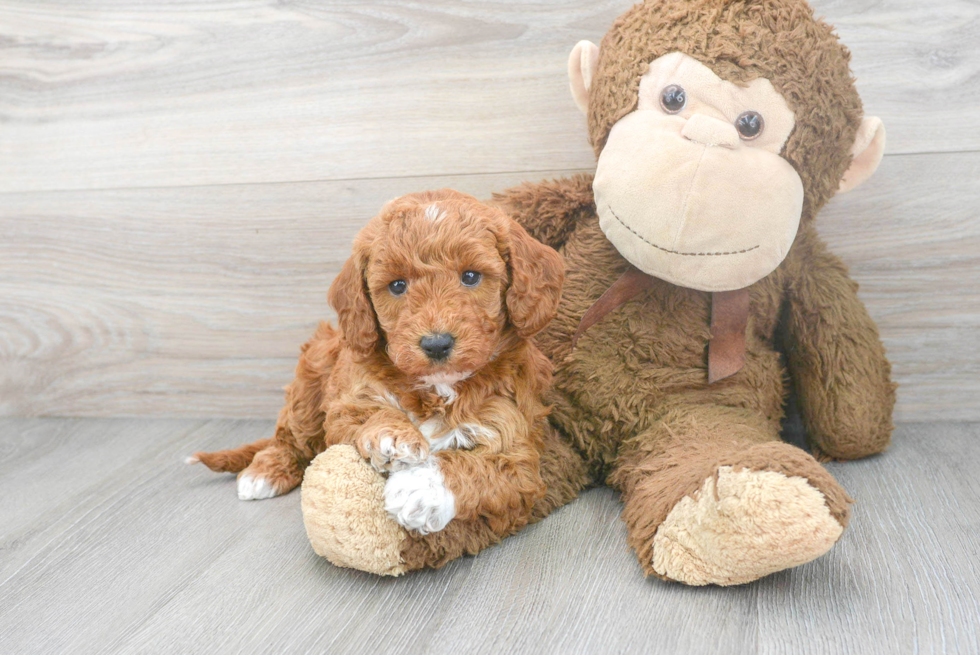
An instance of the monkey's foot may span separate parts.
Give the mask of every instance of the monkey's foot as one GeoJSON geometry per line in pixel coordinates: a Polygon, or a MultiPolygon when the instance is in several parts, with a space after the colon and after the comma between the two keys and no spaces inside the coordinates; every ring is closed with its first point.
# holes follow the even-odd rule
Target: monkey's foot
{"type": "Polygon", "coordinates": [[[845,526],[831,514],[824,494],[804,478],[766,470],[760,471],[723,466],[718,469],[717,476],[706,478],[699,490],[676,503],[654,536],[652,562],[653,570],[662,577],[691,585],[735,585],[750,582],[772,573],[808,562],[826,553],[841,536],[845,526]]]}
{"type": "Polygon", "coordinates": [[[407,535],[405,529],[393,520],[385,509],[385,478],[360,456],[354,446],[338,445],[329,448],[314,459],[306,471],[302,486],[302,511],[308,536],[315,552],[338,566],[357,569],[380,575],[400,575],[408,569],[402,557],[402,543],[407,535]]]}

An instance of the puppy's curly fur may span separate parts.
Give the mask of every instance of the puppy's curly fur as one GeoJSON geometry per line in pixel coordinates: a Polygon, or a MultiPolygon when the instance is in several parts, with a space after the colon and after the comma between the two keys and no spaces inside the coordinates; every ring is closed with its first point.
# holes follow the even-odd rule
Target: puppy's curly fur
{"type": "MultiPolygon", "coordinates": [[[[393,473],[421,468],[438,471],[453,500],[453,516],[461,521],[481,519],[495,532],[513,532],[529,521],[534,503],[546,493],[539,471],[546,410],[540,399],[551,380],[551,364],[528,338],[545,327],[556,313],[565,270],[559,253],[537,241],[501,211],[453,190],[412,194],[389,202],[356,238],[353,253],[330,288],[329,299],[338,314],[339,330],[323,322],[312,339],[305,344],[273,437],[229,451],[196,454],[190,461],[200,461],[215,471],[239,472],[239,496],[258,499],[286,493],[300,484],[307,464],[329,445],[352,444],[375,468],[393,473]],[[431,334],[451,334],[455,342],[448,357],[437,361],[422,350],[420,339],[431,334]],[[467,270],[481,274],[479,284],[466,286],[460,278],[467,270]]],[[[401,523],[422,533],[443,528],[446,522],[409,520],[392,512],[401,523]]]]}

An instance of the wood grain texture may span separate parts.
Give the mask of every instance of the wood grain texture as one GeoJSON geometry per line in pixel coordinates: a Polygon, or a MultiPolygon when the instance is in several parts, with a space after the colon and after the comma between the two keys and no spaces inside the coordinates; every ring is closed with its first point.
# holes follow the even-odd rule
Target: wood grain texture
{"type": "MultiPolygon", "coordinates": [[[[390,197],[426,188],[452,186],[482,197],[515,183],[593,167],[583,122],[569,98],[564,69],[568,48],[581,37],[597,40],[629,0],[472,3],[461,0],[337,2],[232,0],[211,2],[0,1],[0,415],[275,417],[298,350],[319,319],[331,316],[323,297],[358,228],[390,197]]],[[[977,200],[980,186],[980,4],[964,0],[923,3],[907,0],[817,0],[814,7],[834,24],[853,53],[853,64],[868,112],[881,115],[888,127],[890,154],[871,183],[833,202],[821,218],[822,231],[862,284],[862,296],[879,322],[900,384],[899,419],[980,419],[980,349],[972,347],[980,324],[977,200]]]]}
{"type": "Polygon", "coordinates": [[[973,345],[980,333],[980,211],[980,154],[965,153],[922,156],[906,155],[887,157],[874,177],[863,187],[834,199],[818,218],[821,234],[850,267],[852,275],[861,285],[860,296],[879,325],[899,388],[898,420],[974,420],[980,417],[980,349],[973,345]]]}
{"type": "Polygon", "coordinates": [[[476,557],[459,560],[442,569],[391,579],[335,568],[313,554],[305,538],[297,493],[259,503],[237,501],[233,478],[182,465],[180,458],[195,449],[224,447],[270,433],[272,421],[73,419],[2,419],[0,431],[0,653],[230,652],[431,653],[813,653],[818,655],[977,652],[980,570],[976,563],[975,533],[980,526],[980,492],[972,481],[980,459],[980,424],[900,425],[893,449],[880,458],[829,467],[858,501],[850,528],[827,557],[740,588],[692,588],[645,579],[627,546],[616,497],[609,489],[595,489],[545,520],[476,557]]]}
{"type": "Polygon", "coordinates": [[[980,461],[979,426],[936,423],[901,426],[896,435],[895,445],[883,455],[859,463],[830,465],[831,471],[857,501],[849,529],[839,544],[825,557],[810,564],[810,579],[781,573],[758,584],[760,652],[775,655],[791,652],[836,653],[876,652],[957,653],[980,653],[980,568],[977,564],[977,531],[980,526],[980,488],[975,484],[976,468],[980,461]]]}
{"type": "MultiPolygon", "coordinates": [[[[0,9],[0,191],[174,186],[548,170],[588,167],[593,163],[582,120],[570,99],[565,73],[567,54],[579,39],[599,40],[614,18],[631,5],[633,0],[575,0],[528,3],[522,0],[413,2],[397,1],[332,2],[252,0],[112,2],[105,0],[5,0],[0,9]]],[[[867,111],[885,119],[891,153],[980,150],[980,38],[980,5],[969,0],[814,0],[816,11],[833,23],[853,53],[853,66],[867,111]]]]}
{"type": "MultiPolygon", "coordinates": [[[[15,194],[0,195],[0,415],[109,416],[117,415],[275,417],[282,401],[281,387],[290,381],[299,345],[307,339],[318,320],[333,317],[325,301],[326,288],[348,255],[353,234],[388,199],[413,190],[450,186],[482,196],[529,178],[525,173],[494,175],[310,183],[15,194]]],[[[980,197],[980,153],[887,156],[878,175],[863,188],[834,200],[821,216],[821,231],[861,284],[861,295],[879,324],[900,385],[897,415],[902,420],[967,420],[980,418],[980,349],[970,347],[980,326],[980,292],[976,283],[980,262],[980,226],[971,199],[980,197]]]]}

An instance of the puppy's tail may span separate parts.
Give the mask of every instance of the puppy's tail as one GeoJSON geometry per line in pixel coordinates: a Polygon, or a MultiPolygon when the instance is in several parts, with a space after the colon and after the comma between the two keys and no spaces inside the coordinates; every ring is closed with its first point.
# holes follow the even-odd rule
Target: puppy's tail
{"type": "Polygon", "coordinates": [[[248,467],[257,453],[271,445],[273,439],[261,439],[250,444],[246,444],[234,449],[211,452],[198,452],[184,461],[188,464],[202,463],[213,471],[238,473],[248,467]]]}

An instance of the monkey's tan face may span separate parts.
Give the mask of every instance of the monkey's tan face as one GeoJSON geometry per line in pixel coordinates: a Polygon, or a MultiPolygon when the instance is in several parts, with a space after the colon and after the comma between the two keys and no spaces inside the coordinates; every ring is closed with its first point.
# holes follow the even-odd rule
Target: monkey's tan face
{"type": "Polygon", "coordinates": [[[646,273],[678,285],[705,291],[723,291],[747,287],[772,272],[784,259],[797,233],[805,194],[800,177],[780,153],[795,124],[794,114],[768,80],[758,78],[745,88],[723,80],[687,54],[672,53],[654,60],[640,85],[637,109],[614,124],[599,159],[593,187],[602,230],[625,258],[646,273]]]}

